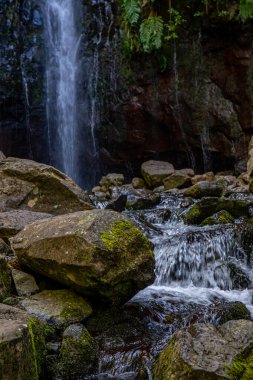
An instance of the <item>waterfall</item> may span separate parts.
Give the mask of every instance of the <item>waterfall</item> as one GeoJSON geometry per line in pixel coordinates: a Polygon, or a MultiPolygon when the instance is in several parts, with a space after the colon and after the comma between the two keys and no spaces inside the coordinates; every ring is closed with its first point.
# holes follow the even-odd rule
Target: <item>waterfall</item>
{"type": "Polygon", "coordinates": [[[45,0],[44,7],[45,30],[47,54],[46,85],[47,95],[47,105],[48,135],[51,164],[64,172],[78,182],[80,169],[77,154],[77,143],[78,145],[77,132],[79,127],[79,123],[77,103],[78,91],[77,87],[79,67],[79,58],[78,51],[81,39],[80,28],[80,21],[77,16],[79,12],[80,8],[79,0],[45,0]]]}

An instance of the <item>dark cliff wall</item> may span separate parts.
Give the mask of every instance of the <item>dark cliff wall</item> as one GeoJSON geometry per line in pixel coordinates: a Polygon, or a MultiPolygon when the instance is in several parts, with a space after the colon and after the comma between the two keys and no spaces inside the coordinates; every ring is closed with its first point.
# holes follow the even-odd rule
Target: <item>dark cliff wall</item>
{"type": "MultiPolygon", "coordinates": [[[[85,2],[85,33],[89,35],[90,44],[82,46],[84,67],[87,72],[86,58],[99,51],[99,79],[96,88],[96,115],[98,147],[103,171],[128,171],[131,175],[138,172],[141,162],[150,158],[169,160],[177,167],[195,166],[198,171],[235,169],[236,173],[243,171],[246,162],[248,141],[253,132],[252,107],[252,79],[253,68],[252,51],[253,31],[252,24],[208,19],[192,25],[191,20],[185,25],[178,39],[170,43],[166,49],[167,69],[162,73],[156,59],[152,56],[133,55],[128,62],[120,56],[120,36],[118,18],[119,11],[114,2],[106,1],[102,2],[85,2]]],[[[39,0],[0,0],[0,47],[1,51],[0,76],[0,147],[6,154],[33,158],[40,161],[49,162],[47,134],[45,87],[46,83],[45,54],[43,35],[43,17],[41,13],[39,0]]],[[[83,92],[88,92],[84,85],[83,92]]]]}
{"type": "Polygon", "coordinates": [[[43,24],[42,17],[39,6],[40,0],[0,0],[0,47],[1,54],[0,67],[0,150],[2,150],[8,155],[13,155],[32,158],[39,160],[47,160],[47,141],[46,137],[47,133],[46,126],[44,86],[44,76],[45,72],[43,64],[44,60],[43,39],[43,24]]]}
{"type": "Polygon", "coordinates": [[[252,45],[253,39],[252,24],[219,20],[205,20],[197,25],[187,25],[175,42],[168,45],[167,54],[168,68],[161,74],[158,63],[151,57],[136,56],[129,64],[130,75],[128,96],[118,108],[112,112],[110,126],[106,127],[105,137],[101,142],[110,153],[105,158],[114,165],[129,164],[134,172],[145,159],[158,158],[168,160],[178,167],[193,166],[199,171],[213,170],[217,171],[231,169],[238,173],[242,172],[245,167],[249,139],[253,132],[252,104],[253,98],[253,66],[252,45]]]}

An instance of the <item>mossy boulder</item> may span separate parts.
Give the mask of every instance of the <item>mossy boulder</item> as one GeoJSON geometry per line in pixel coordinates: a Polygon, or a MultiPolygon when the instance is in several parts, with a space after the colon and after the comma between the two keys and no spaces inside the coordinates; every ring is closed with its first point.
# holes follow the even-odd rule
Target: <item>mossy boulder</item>
{"type": "Polygon", "coordinates": [[[150,194],[136,199],[132,202],[128,202],[128,207],[133,209],[136,210],[140,210],[149,209],[154,207],[159,203],[161,198],[159,194],[155,193],[156,194],[150,194]]]}
{"type": "Polygon", "coordinates": [[[158,358],[153,368],[153,380],[204,380],[222,380],[232,378],[227,375],[227,367],[230,366],[234,358],[246,349],[249,345],[253,343],[253,322],[246,320],[239,320],[237,321],[230,321],[222,325],[217,327],[207,324],[201,324],[189,327],[176,333],[165,348],[158,358]]]}
{"type": "Polygon", "coordinates": [[[56,215],[72,212],[80,210],[93,209],[87,193],[80,188],[68,177],[59,171],[52,167],[29,160],[9,158],[0,162],[0,212],[10,211],[14,209],[19,209],[39,212],[43,212],[56,215]]]}
{"type": "Polygon", "coordinates": [[[188,224],[200,224],[203,220],[220,211],[224,210],[231,214],[235,218],[243,216],[249,217],[249,210],[252,205],[252,201],[242,200],[238,200],[222,198],[211,197],[209,198],[203,198],[192,206],[184,213],[183,217],[184,221],[188,224]]]}
{"type": "Polygon", "coordinates": [[[22,310],[1,304],[0,305],[0,378],[4,380],[11,380],[15,379],[20,380],[39,380],[43,367],[46,349],[46,345],[45,341],[48,330],[47,325],[36,318],[32,318],[22,310]]]}
{"type": "Polygon", "coordinates": [[[95,370],[98,364],[98,348],[95,340],[91,336],[85,327],[81,324],[74,324],[76,325],[71,325],[65,330],[63,334],[63,338],[60,351],[60,362],[59,364],[61,376],[62,379],[70,380],[74,380],[81,379],[95,370]]]}
{"type": "Polygon", "coordinates": [[[149,160],[151,161],[144,162],[141,166],[141,173],[148,187],[153,188],[157,187],[163,184],[163,179],[164,179],[174,173],[175,169],[174,169],[173,165],[167,162],[161,161],[149,160]]]}
{"type": "Polygon", "coordinates": [[[249,311],[245,305],[241,302],[237,301],[233,302],[227,302],[220,305],[216,307],[217,315],[218,320],[219,324],[223,324],[231,320],[242,320],[240,319],[250,320],[251,316],[249,311]]]}
{"type": "Polygon", "coordinates": [[[225,210],[222,210],[220,211],[205,219],[204,219],[200,225],[200,226],[211,225],[222,224],[233,223],[234,219],[234,218],[230,213],[225,210]]]}
{"type": "Polygon", "coordinates": [[[188,197],[196,198],[209,197],[219,197],[223,194],[224,190],[224,187],[222,183],[216,182],[210,182],[206,181],[204,182],[200,182],[196,184],[185,190],[184,195],[188,197]]]}
{"type": "Polygon", "coordinates": [[[148,240],[125,216],[109,210],[91,210],[56,217],[50,220],[40,221],[31,224],[12,239],[12,246],[18,256],[21,264],[35,271],[73,288],[96,301],[102,300],[114,303],[124,303],[139,290],[151,284],[154,278],[154,257],[148,240]]]}
{"type": "Polygon", "coordinates": [[[47,290],[29,297],[21,301],[21,305],[29,314],[45,321],[54,327],[61,328],[69,325],[73,323],[80,322],[92,314],[92,307],[80,296],[79,296],[70,290],[47,290]]]}
{"type": "Polygon", "coordinates": [[[164,188],[166,190],[176,189],[180,189],[185,188],[191,185],[191,178],[187,174],[181,173],[180,173],[176,171],[176,172],[171,175],[163,180],[164,188]]]}

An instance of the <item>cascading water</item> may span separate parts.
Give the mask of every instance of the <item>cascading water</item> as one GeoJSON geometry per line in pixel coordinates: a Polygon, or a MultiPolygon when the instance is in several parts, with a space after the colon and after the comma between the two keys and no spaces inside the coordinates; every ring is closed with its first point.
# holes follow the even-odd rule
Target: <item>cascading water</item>
{"type": "Polygon", "coordinates": [[[134,380],[141,369],[148,379],[152,380],[152,373],[151,369],[154,358],[159,354],[171,336],[175,331],[191,324],[201,322],[218,324],[228,302],[240,301],[244,303],[253,316],[252,296],[253,282],[252,265],[249,259],[253,247],[247,241],[251,241],[252,229],[245,236],[245,225],[238,223],[225,225],[200,227],[185,225],[182,220],[182,215],[190,205],[188,200],[180,196],[166,194],[156,209],[148,210],[127,212],[128,216],[145,232],[149,235],[154,245],[156,265],[155,272],[155,281],[153,285],[141,291],[126,304],[119,316],[111,315],[111,327],[106,327],[106,318],[98,340],[101,348],[100,363],[100,373],[91,379],[102,379],[106,378],[134,380]],[[167,215],[168,209],[172,212],[169,220],[164,221],[162,215],[167,215]]]}
{"type": "Polygon", "coordinates": [[[45,29],[48,55],[47,60],[46,82],[47,92],[48,135],[50,148],[51,163],[58,168],[77,181],[79,176],[78,172],[80,169],[77,160],[76,152],[78,143],[77,136],[78,125],[77,92],[78,73],[79,69],[78,50],[81,37],[78,26],[80,22],[76,16],[77,12],[80,7],[79,0],[45,0],[44,5],[44,15],[46,27],[45,29]]]}

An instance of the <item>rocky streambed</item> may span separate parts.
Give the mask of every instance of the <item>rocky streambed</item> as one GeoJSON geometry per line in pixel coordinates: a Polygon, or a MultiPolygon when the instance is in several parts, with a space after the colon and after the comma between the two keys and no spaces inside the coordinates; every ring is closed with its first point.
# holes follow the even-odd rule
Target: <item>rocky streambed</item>
{"type": "Polygon", "coordinates": [[[249,190],[251,186],[250,173],[237,178],[228,173],[196,175],[189,169],[177,171],[169,163],[149,162],[142,166],[142,178],[135,178],[131,184],[125,184],[122,174],[111,174],[103,178],[90,195],[84,192],[74,182],[54,168],[31,161],[1,157],[0,164],[0,302],[0,374],[2,379],[90,379],[147,380],[186,379],[252,379],[253,309],[252,301],[253,291],[252,258],[253,236],[252,212],[253,198],[249,190]]]}

